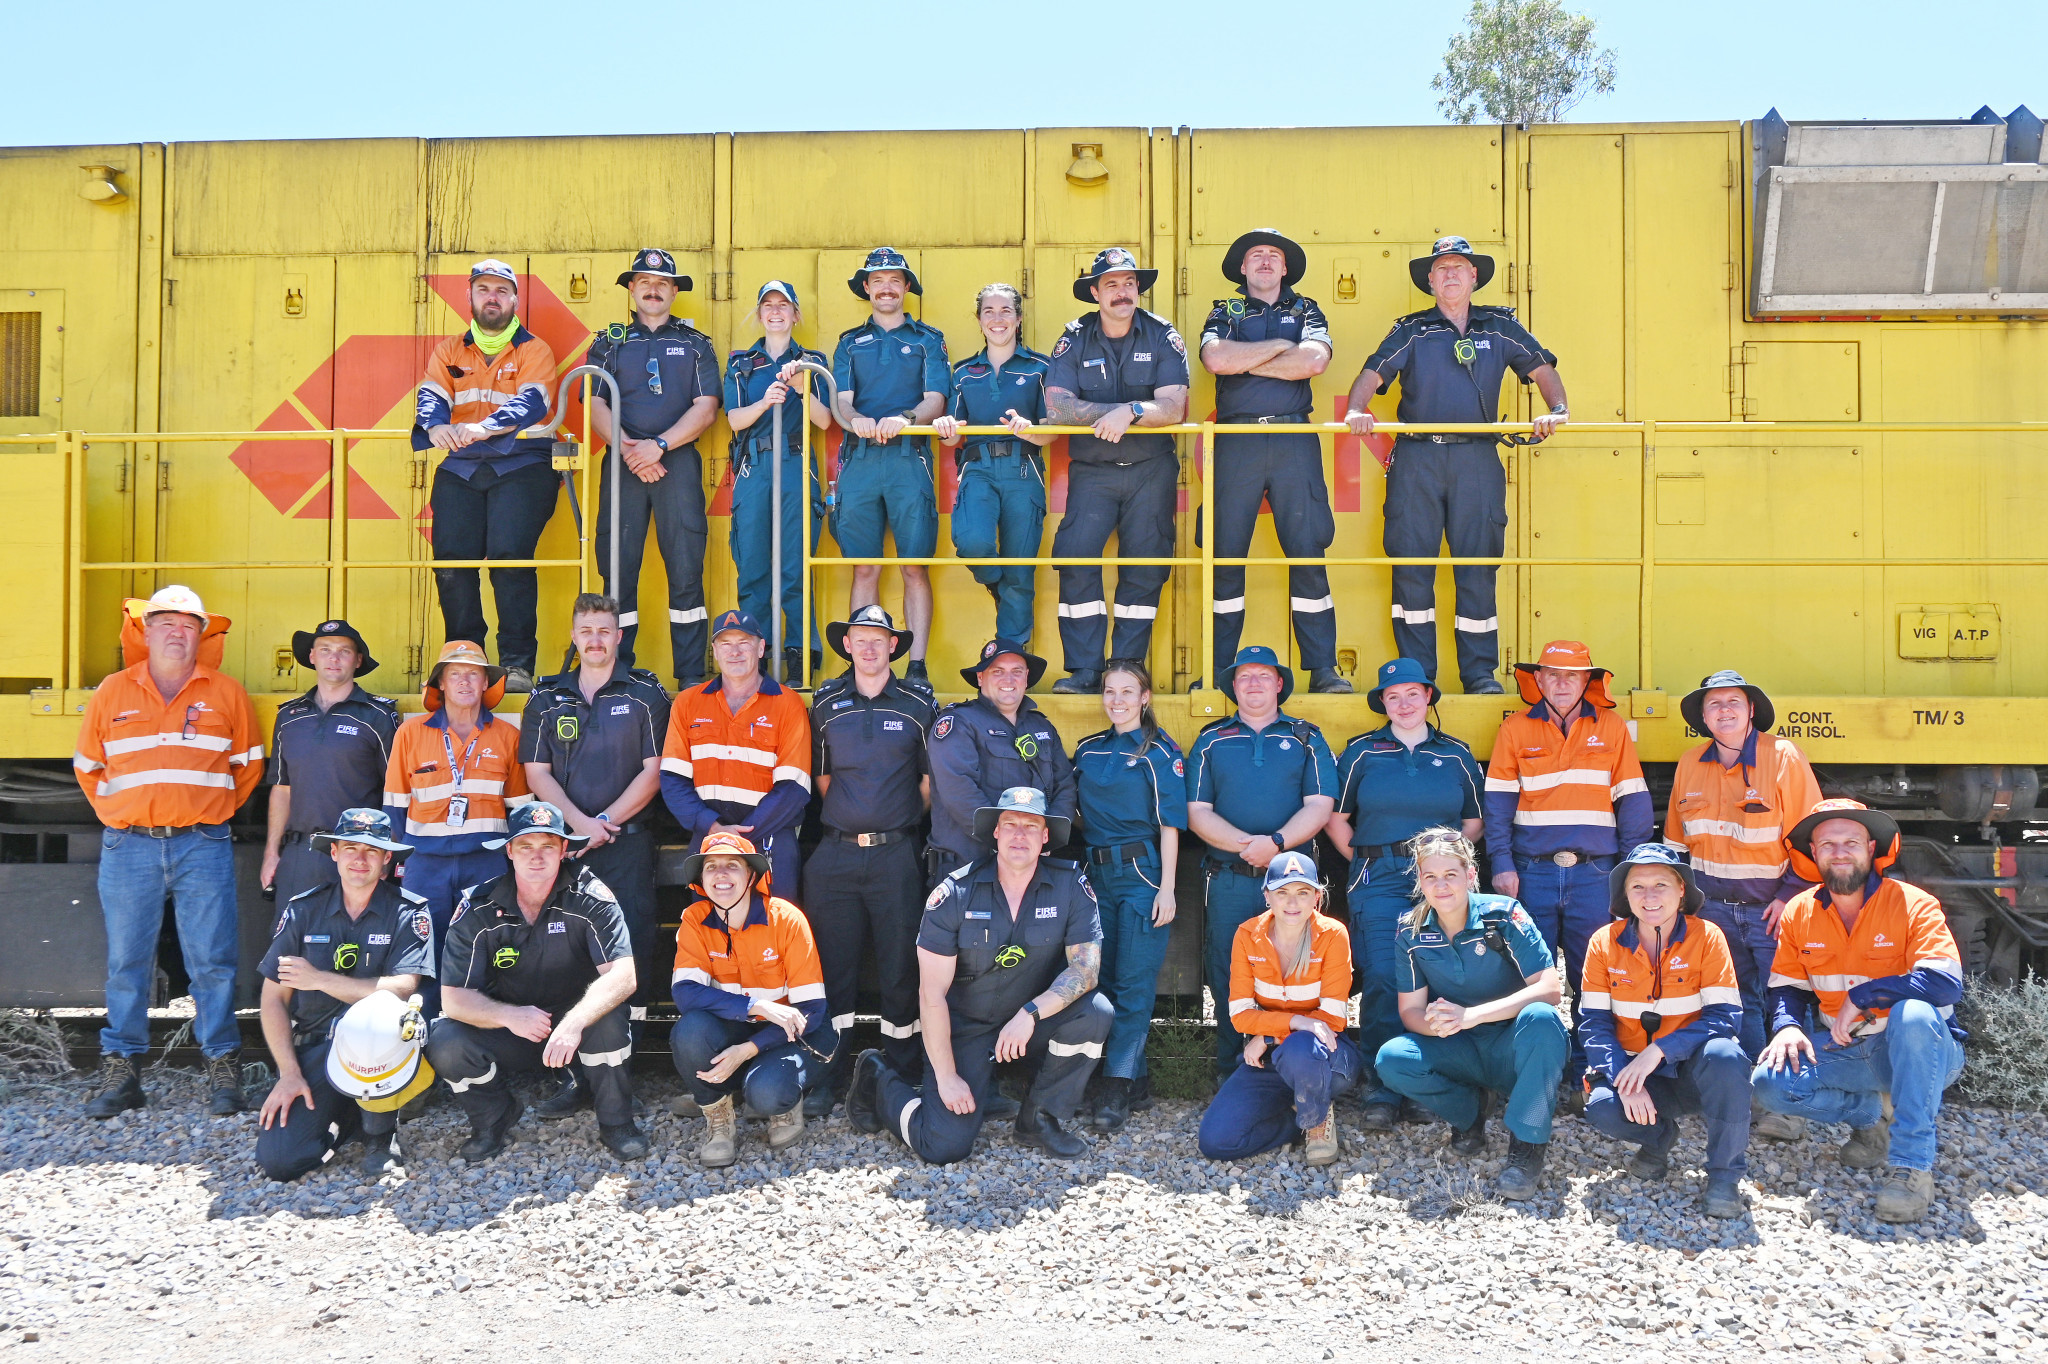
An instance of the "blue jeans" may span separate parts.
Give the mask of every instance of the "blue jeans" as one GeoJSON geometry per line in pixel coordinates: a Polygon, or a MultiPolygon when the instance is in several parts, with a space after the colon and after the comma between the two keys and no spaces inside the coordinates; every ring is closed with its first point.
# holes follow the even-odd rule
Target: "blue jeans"
{"type": "MultiPolygon", "coordinates": [[[[1367,866],[1361,858],[1352,861],[1347,888],[1354,969],[1361,991],[1357,1038],[1363,1057],[1376,1057],[1382,1045],[1405,1031],[1399,1019],[1395,975],[1397,953],[1396,938],[1402,917],[1413,907],[1414,867],[1411,859],[1382,856],[1367,866]]],[[[1375,1074],[1367,1078],[1366,1102],[1382,1101],[1391,1097],[1375,1074]]]]}
{"type": "Polygon", "coordinates": [[[1602,1075],[1590,1092],[1584,1115],[1589,1123],[1608,1137],[1659,1151],[1668,1151],[1678,1137],[1677,1115],[1702,1112],[1707,1124],[1706,1169],[1711,1173],[1745,1173],[1747,1168],[1746,1152],[1750,1127],[1749,1063],[1742,1047],[1732,1038],[1712,1038],[1673,1069],[1675,1073],[1650,1075],[1644,1088],[1657,1108],[1657,1119],[1649,1125],[1631,1122],[1613,1085],[1602,1075]]]}
{"type": "MultiPolygon", "coordinates": [[[[963,465],[951,520],[952,538],[958,555],[967,558],[1035,556],[1041,543],[1047,508],[1046,484],[1033,458],[1017,452],[983,456],[963,465]]],[[[997,601],[996,636],[1028,644],[1034,628],[1035,566],[1018,566],[977,566],[970,570],[976,581],[993,590],[997,601]]]]}
{"type": "Polygon", "coordinates": [[[1241,876],[1212,863],[1205,870],[1205,932],[1204,953],[1205,979],[1212,997],[1216,1020],[1216,1066],[1219,1077],[1228,1077],[1240,1063],[1245,1039],[1229,1022],[1229,991],[1233,943],[1237,928],[1266,909],[1261,876],[1241,876]]]}
{"type": "Polygon", "coordinates": [[[1960,1075],[1965,1059],[1962,1047],[1936,1008],[1922,1000],[1909,1000],[1892,1007],[1885,1030],[1836,1048],[1824,1031],[1813,1034],[1818,1063],[1802,1061],[1795,1069],[1773,1072],[1759,1065],[1752,1074],[1753,1091],[1765,1110],[1864,1129],[1882,1119],[1881,1095],[1889,1091],[1895,1109],[1890,1132],[1889,1165],[1920,1171],[1932,1170],[1936,1151],[1936,1121],[1945,1089],[1960,1075]]]}
{"type": "MultiPolygon", "coordinates": [[[[721,1017],[702,1009],[681,1013],[670,1031],[671,1054],[680,1079],[700,1105],[709,1105],[732,1096],[745,1111],[762,1118],[790,1111],[824,1078],[826,1063],[799,1042],[785,1041],[769,1046],[717,1085],[699,1078],[698,1072],[709,1068],[714,1057],[727,1048],[749,1040],[762,1029],[758,1020],[738,1021],[721,1017]]],[[[816,1052],[833,1055],[837,1038],[828,1026],[805,1039],[816,1052]]]]}
{"type": "Polygon", "coordinates": [[[1102,1072],[1105,1077],[1134,1079],[1148,1072],[1144,1051],[1157,994],[1157,981],[1170,944],[1171,926],[1153,927],[1152,908],[1159,871],[1155,854],[1144,863],[1088,864],[1088,876],[1099,900],[1102,931],[1101,988],[1115,1009],[1114,1018],[1104,1049],[1102,1072]]]}
{"type": "Polygon", "coordinates": [[[1382,1085],[1417,1102],[1458,1129],[1468,1127],[1479,1118],[1482,1089],[1508,1096],[1503,1122],[1513,1136],[1528,1143],[1545,1143],[1549,1139],[1561,1073],[1569,1046],[1564,1025],[1556,1009],[1546,1003],[1526,1004],[1514,1020],[1483,1024],[1446,1038],[1405,1033],[1384,1045],[1375,1058],[1382,1085]]]}
{"type": "Polygon", "coordinates": [[[238,921],[235,876],[230,830],[226,824],[195,825],[163,840],[130,830],[104,830],[97,882],[108,942],[107,1025],[99,1034],[102,1053],[137,1058],[149,1051],[148,1009],[153,988],[165,899],[173,901],[179,943],[197,1010],[194,1035],[204,1055],[211,1060],[236,1053],[241,1043],[233,1007],[238,955],[238,921]]]}
{"type": "Polygon", "coordinates": [[[1710,898],[1705,901],[1698,916],[1720,928],[1727,943],[1740,990],[1741,1016],[1737,1039],[1753,1063],[1761,1054],[1766,1042],[1767,1001],[1765,988],[1776,952],[1777,938],[1763,929],[1764,906],[1727,904],[1710,898]]]}
{"type": "MultiPolygon", "coordinates": [[[[1611,922],[1609,876],[1615,860],[1612,856],[1581,860],[1571,868],[1558,867],[1551,859],[1514,857],[1520,884],[1518,898],[1551,948],[1576,998],[1591,937],[1611,922]]],[[[1586,1057],[1576,1029],[1572,1030],[1564,1079],[1575,1084],[1585,1069],[1586,1057]]]]}
{"type": "Polygon", "coordinates": [[[453,910],[466,889],[505,874],[510,866],[503,851],[478,850],[460,853],[437,854],[420,851],[412,853],[403,864],[402,886],[407,890],[426,899],[434,930],[433,959],[436,964],[436,978],[421,981],[423,1016],[430,1020],[440,1015],[442,981],[438,980],[439,964],[453,910]]]}
{"type": "MultiPolygon", "coordinates": [[[[774,496],[773,485],[774,470],[763,453],[750,459],[743,470],[736,468],[732,488],[729,542],[736,571],[739,608],[755,617],[772,636],[774,496]]],[[[782,460],[782,591],[785,648],[801,648],[804,616],[802,526],[803,464],[799,453],[789,453],[782,460]]],[[[815,551],[825,520],[821,486],[812,476],[811,548],[815,551]]],[[[820,652],[822,638],[813,619],[809,642],[813,653],[820,652]]],[[[769,660],[769,667],[779,666],[779,660],[769,660]]]]}
{"type": "Polygon", "coordinates": [[[1241,1160],[1297,1139],[1304,1130],[1320,1125],[1328,1116],[1333,1099],[1357,1085],[1365,1063],[1356,1048],[1340,1035],[1334,1048],[1325,1047],[1311,1032],[1296,1032],[1267,1052],[1260,1067],[1241,1064],[1223,1083],[1202,1118],[1197,1139],[1203,1156],[1218,1161],[1241,1160]]]}

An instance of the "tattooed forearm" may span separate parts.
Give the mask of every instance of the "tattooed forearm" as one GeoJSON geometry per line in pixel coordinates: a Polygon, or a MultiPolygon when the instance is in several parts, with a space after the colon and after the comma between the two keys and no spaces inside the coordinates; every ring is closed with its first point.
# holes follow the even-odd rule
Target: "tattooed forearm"
{"type": "Polygon", "coordinates": [[[1095,987],[1099,976],[1101,950],[1099,943],[1083,943],[1067,948],[1068,967],[1057,976],[1045,993],[1058,1001],[1058,1010],[1068,1007],[1095,987]]]}
{"type": "Polygon", "coordinates": [[[1055,387],[1046,390],[1049,424],[1060,425],[1089,426],[1121,405],[1089,402],[1066,390],[1055,387]]]}

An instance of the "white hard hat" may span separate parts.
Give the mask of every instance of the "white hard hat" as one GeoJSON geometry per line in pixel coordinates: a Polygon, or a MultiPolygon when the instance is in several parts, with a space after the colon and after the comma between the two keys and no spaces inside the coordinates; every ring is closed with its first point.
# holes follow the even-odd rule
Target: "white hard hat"
{"type": "Polygon", "coordinates": [[[160,589],[143,604],[141,615],[145,621],[152,615],[163,613],[180,613],[195,616],[205,625],[210,619],[198,594],[192,589],[184,585],[172,584],[160,589]]]}
{"type": "Polygon", "coordinates": [[[433,1085],[435,1073],[423,1054],[428,1030],[419,1008],[418,995],[406,1002],[381,989],[350,1006],[334,1028],[327,1060],[327,1077],[338,1092],[356,1099],[361,1107],[373,1111],[394,1111],[433,1085]]]}

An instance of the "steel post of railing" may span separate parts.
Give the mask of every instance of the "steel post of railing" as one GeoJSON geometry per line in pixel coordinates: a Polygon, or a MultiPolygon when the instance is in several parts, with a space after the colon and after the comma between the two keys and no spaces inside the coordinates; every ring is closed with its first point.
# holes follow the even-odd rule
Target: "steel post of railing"
{"type": "Polygon", "coordinates": [[[1214,665],[1215,622],[1214,599],[1214,576],[1216,565],[1214,522],[1215,469],[1216,465],[1216,423],[1211,419],[1201,425],[1201,501],[1200,522],[1201,538],[1201,591],[1197,607],[1201,611],[1200,656],[1195,663],[1195,675],[1206,679],[1206,686],[1213,692],[1221,692],[1223,683],[1214,665]]]}
{"type": "Polygon", "coordinates": [[[83,636],[85,443],[77,432],[64,432],[57,445],[64,456],[67,482],[67,517],[66,578],[69,609],[66,630],[65,689],[83,688],[82,641],[83,636]]]}
{"type": "MultiPolygon", "coordinates": [[[[804,358],[794,362],[802,380],[799,422],[802,472],[799,481],[802,515],[800,551],[804,558],[801,634],[802,645],[799,666],[800,688],[808,690],[811,685],[811,631],[817,594],[812,565],[811,505],[807,490],[811,477],[811,424],[808,414],[811,374],[819,375],[827,386],[829,410],[837,411],[837,381],[828,367],[804,358]]],[[[780,658],[783,626],[781,554],[780,404],[776,409],[776,469],[773,544],[772,610],[775,618],[775,658],[780,658]]]]}
{"type": "MultiPolygon", "coordinates": [[[[616,599],[622,599],[619,571],[620,551],[619,507],[622,471],[622,458],[619,448],[623,435],[620,391],[615,377],[601,366],[583,364],[571,369],[559,382],[554,413],[546,423],[549,430],[559,428],[561,415],[565,412],[569,385],[579,377],[602,376],[609,392],[612,427],[607,459],[612,495],[610,522],[610,573],[606,580],[606,591],[616,599]]],[[[590,400],[586,385],[584,408],[585,419],[584,450],[588,452],[590,400]]]]}
{"type": "Polygon", "coordinates": [[[1638,689],[1647,692],[1656,690],[1653,679],[1653,611],[1652,604],[1655,582],[1655,561],[1657,510],[1656,448],[1657,424],[1653,419],[1643,422],[1642,441],[1642,504],[1640,517],[1639,624],[1639,674],[1638,689]]]}
{"type": "Polygon", "coordinates": [[[333,435],[331,447],[328,586],[329,608],[327,614],[330,618],[345,619],[348,612],[347,574],[348,537],[347,532],[347,488],[348,474],[346,436],[338,431],[333,435]]]}

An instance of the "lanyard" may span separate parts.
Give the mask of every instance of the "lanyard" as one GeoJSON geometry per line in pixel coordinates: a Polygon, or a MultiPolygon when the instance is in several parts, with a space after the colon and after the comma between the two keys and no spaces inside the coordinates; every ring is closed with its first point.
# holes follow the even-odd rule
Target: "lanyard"
{"type": "Polygon", "coordinates": [[[445,752],[451,773],[453,785],[459,790],[464,785],[464,767],[473,754],[480,732],[480,727],[474,731],[463,754],[461,763],[457,762],[448,730],[443,729],[442,734],[445,752]]]}

